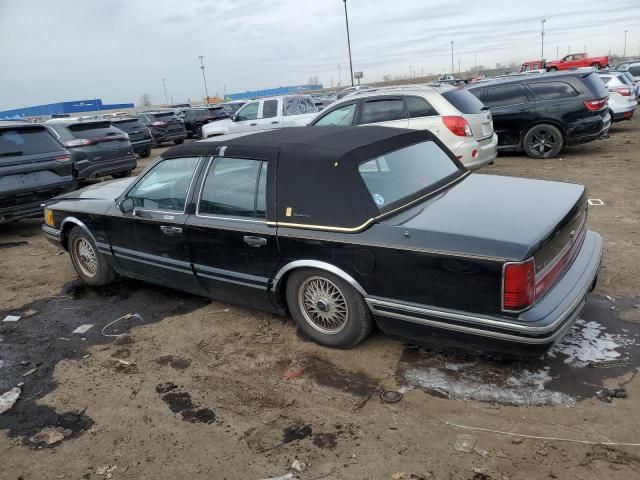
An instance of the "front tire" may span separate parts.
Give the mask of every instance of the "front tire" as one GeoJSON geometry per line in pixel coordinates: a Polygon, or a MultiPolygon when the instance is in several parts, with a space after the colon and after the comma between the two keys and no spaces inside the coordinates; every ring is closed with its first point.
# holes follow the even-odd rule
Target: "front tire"
{"type": "Polygon", "coordinates": [[[195,132],[195,136],[200,139],[204,138],[203,137],[202,128],[203,127],[199,125],[196,129],[195,132]]]}
{"type": "Polygon", "coordinates": [[[562,149],[564,144],[564,140],[562,132],[555,126],[548,124],[540,124],[532,127],[528,130],[524,137],[523,144],[523,149],[528,156],[535,159],[552,158],[559,154],[562,149]]]}
{"type": "Polygon", "coordinates": [[[70,256],[74,267],[83,282],[88,285],[95,286],[99,286],[107,284],[113,281],[116,277],[114,270],[108,265],[105,259],[99,252],[91,237],[81,228],[76,226],[69,232],[68,243],[70,256]]]}
{"type": "Polygon", "coordinates": [[[358,344],[368,336],[373,327],[372,315],[362,296],[350,285],[339,277],[323,270],[311,269],[301,269],[293,272],[288,279],[286,286],[286,293],[287,303],[292,316],[299,329],[305,336],[322,345],[335,348],[351,348],[358,344]]]}

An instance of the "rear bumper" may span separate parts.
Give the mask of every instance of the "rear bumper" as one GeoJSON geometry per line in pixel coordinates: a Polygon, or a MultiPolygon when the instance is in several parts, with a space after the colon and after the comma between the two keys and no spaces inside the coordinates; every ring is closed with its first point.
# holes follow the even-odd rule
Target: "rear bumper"
{"type": "Polygon", "coordinates": [[[172,141],[179,140],[187,138],[187,130],[177,132],[170,132],[164,133],[158,132],[154,132],[154,138],[157,144],[172,141]]]}
{"type": "Polygon", "coordinates": [[[498,151],[498,136],[494,133],[491,138],[479,141],[474,140],[463,143],[455,149],[454,154],[458,157],[465,167],[471,170],[475,170],[492,162],[496,159],[498,151]],[[475,149],[478,153],[475,159],[472,154],[475,149]]]}
{"type": "Polygon", "coordinates": [[[133,152],[139,154],[143,153],[149,150],[151,150],[152,146],[152,142],[150,138],[148,139],[142,140],[134,142],[131,142],[133,152]]]}
{"type": "Polygon", "coordinates": [[[548,349],[566,333],[578,317],[586,302],[586,297],[595,285],[602,257],[602,240],[599,234],[588,230],[579,252],[570,267],[552,289],[530,309],[515,317],[496,315],[481,315],[420,305],[401,303],[387,299],[372,297],[365,298],[383,331],[395,335],[429,341],[438,336],[442,338],[450,337],[454,343],[488,352],[501,352],[519,355],[538,354],[548,349]],[[438,331],[440,335],[434,335],[433,331],[438,331]]]}
{"type": "Polygon", "coordinates": [[[25,195],[15,194],[11,194],[12,204],[10,205],[3,201],[0,201],[0,223],[15,220],[21,218],[27,218],[41,215],[43,210],[42,204],[46,201],[57,196],[74,190],[76,186],[75,181],[69,180],[56,185],[50,188],[25,195]]]}
{"type": "Polygon", "coordinates": [[[616,122],[624,120],[630,120],[634,116],[637,106],[638,105],[633,105],[613,112],[612,117],[612,122],[616,122]]]}
{"type": "Polygon", "coordinates": [[[104,161],[94,162],[87,160],[82,160],[75,163],[75,167],[77,171],[77,179],[85,179],[109,175],[129,171],[135,169],[137,165],[137,161],[135,155],[124,157],[104,161]]]}
{"type": "Polygon", "coordinates": [[[588,117],[569,125],[567,132],[566,145],[572,145],[586,143],[607,137],[612,121],[611,115],[607,112],[604,117],[596,116],[588,117]]]}

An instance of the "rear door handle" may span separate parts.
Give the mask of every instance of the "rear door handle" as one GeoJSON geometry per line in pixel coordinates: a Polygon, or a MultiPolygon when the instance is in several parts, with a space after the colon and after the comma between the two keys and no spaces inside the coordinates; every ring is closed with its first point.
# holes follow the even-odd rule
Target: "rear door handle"
{"type": "Polygon", "coordinates": [[[160,229],[162,233],[168,236],[178,236],[182,235],[183,229],[179,227],[170,226],[162,225],[160,229]]]}
{"type": "Polygon", "coordinates": [[[272,125],[276,125],[280,123],[277,121],[272,121],[271,123],[272,125]]]}
{"type": "Polygon", "coordinates": [[[267,239],[262,237],[250,236],[245,236],[244,235],[243,240],[248,246],[255,247],[259,247],[263,246],[267,244],[267,239]]]}
{"type": "Polygon", "coordinates": [[[250,126],[257,126],[257,123],[251,123],[250,126]]]}

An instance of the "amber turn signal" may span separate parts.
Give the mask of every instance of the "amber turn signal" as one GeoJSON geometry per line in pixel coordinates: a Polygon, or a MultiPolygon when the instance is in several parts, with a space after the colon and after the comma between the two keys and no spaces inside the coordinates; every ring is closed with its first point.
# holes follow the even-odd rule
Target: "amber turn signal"
{"type": "Polygon", "coordinates": [[[45,209],[44,214],[45,219],[45,223],[50,226],[54,226],[54,218],[53,213],[51,210],[47,209],[45,209]]]}

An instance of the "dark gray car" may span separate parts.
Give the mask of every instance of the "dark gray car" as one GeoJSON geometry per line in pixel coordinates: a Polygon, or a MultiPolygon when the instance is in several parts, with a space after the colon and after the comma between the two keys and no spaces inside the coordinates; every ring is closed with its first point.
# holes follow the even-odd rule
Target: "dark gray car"
{"type": "Polygon", "coordinates": [[[151,152],[152,144],[152,138],[150,130],[136,117],[117,117],[112,119],[111,120],[111,124],[117,128],[128,134],[133,151],[143,158],[149,157],[151,152]]]}
{"type": "Polygon", "coordinates": [[[137,165],[137,161],[127,134],[112,125],[109,120],[56,119],[44,122],[71,153],[76,178],[82,180],[110,175],[117,179],[128,176],[137,165]]]}
{"type": "Polygon", "coordinates": [[[0,121],[0,223],[20,218],[39,215],[42,211],[42,203],[50,198],[75,189],[75,182],[73,177],[71,156],[44,126],[22,121],[0,121]]]}
{"type": "Polygon", "coordinates": [[[149,128],[156,146],[172,141],[176,144],[182,144],[187,136],[187,131],[184,122],[176,115],[174,110],[161,110],[159,111],[147,111],[139,112],[138,117],[143,124],[149,128]]]}

